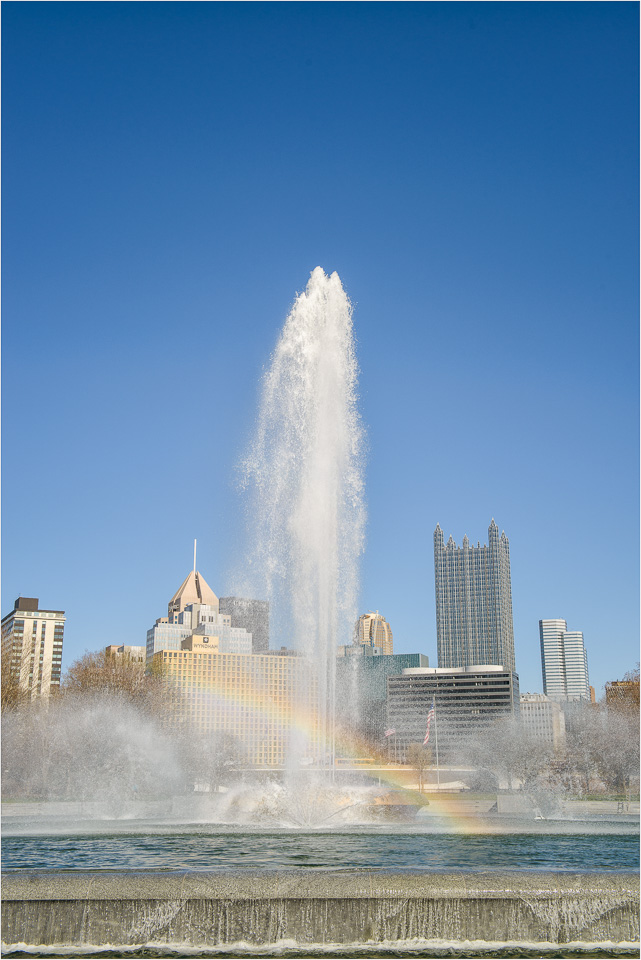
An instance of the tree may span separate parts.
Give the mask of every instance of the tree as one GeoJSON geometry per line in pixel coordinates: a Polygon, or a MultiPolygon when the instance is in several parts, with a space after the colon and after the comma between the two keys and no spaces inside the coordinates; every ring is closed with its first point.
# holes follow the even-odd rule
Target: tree
{"type": "Polygon", "coordinates": [[[63,680],[62,687],[65,693],[86,693],[92,691],[117,691],[134,698],[141,693],[145,682],[145,665],[125,655],[115,655],[102,651],[88,652],[71,664],[63,680]]]}
{"type": "Polygon", "coordinates": [[[600,769],[600,755],[603,748],[603,738],[599,735],[603,718],[602,711],[594,704],[584,701],[580,710],[574,710],[571,716],[571,723],[566,733],[566,739],[567,759],[574,770],[581,785],[583,795],[591,793],[591,784],[594,778],[599,778],[600,769]]]}
{"type": "Polygon", "coordinates": [[[431,750],[423,745],[418,743],[413,743],[408,746],[406,753],[407,762],[412,766],[417,773],[419,792],[423,792],[424,775],[425,771],[431,764],[431,750]]]}
{"type": "Polygon", "coordinates": [[[117,806],[130,799],[155,799],[173,794],[185,783],[186,774],[181,746],[168,730],[131,698],[116,691],[92,691],[90,695],[66,695],[51,702],[35,701],[27,709],[13,711],[2,720],[2,767],[4,795],[21,798],[108,801],[117,806]]]}
{"type": "Polygon", "coordinates": [[[120,697],[134,703],[143,710],[158,715],[165,711],[170,694],[158,669],[147,672],[144,663],[133,659],[125,654],[115,654],[104,651],[86,653],[70,665],[62,681],[61,690],[64,696],[78,698],[107,694],[116,694],[120,697]]]}
{"type": "Polygon", "coordinates": [[[15,673],[11,668],[10,655],[3,655],[1,665],[1,690],[0,707],[2,714],[15,709],[27,703],[30,699],[30,695],[29,691],[20,685],[19,680],[15,673]]]}
{"type": "Polygon", "coordinates": [[[609,712],[601,716],[601,721],[595,728],[594,734],[595,744],[595,762],[601,776],[609,789],[621,795],[629,793],[632,776],[638,775],[639,765],[639,737],[638,722],[632,723],[627,713],[609,712]]]}
{"type": "Polygon", "coordinates": [[[463,757],[479,769],[491,771],[506,783],[511,791],[517,780],[525,791],[531,789],[544,769],[548,766],[552,753],[552,745],[530,735],[517,718],[500,718],[473,737],[468,739],[462,746],[463,757]]]}
{"type": "Polygon", "coordinates": [[[185,731],[173,730],[173,740],[179,747],[182,765],[189,788],[193,789],[197,783],[208,790],[215,791],[221,785],[233,778],[244,758],[244,752],[238,739],[233,735],[223,730],[217,730],[207,734],[185,731]]]}

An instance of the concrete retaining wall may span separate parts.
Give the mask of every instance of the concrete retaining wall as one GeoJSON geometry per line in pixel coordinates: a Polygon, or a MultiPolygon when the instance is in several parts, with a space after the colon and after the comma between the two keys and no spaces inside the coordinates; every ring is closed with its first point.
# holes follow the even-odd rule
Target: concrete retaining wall
{"type": "Polygon", "coordinates": [[[380,942],[420,938],[424,940],[542,942],[634,942],[639,940],[639,881],[634,875],[521,873],[391,875],[378,873],[233,875],[109,873],[79,874],[22,873],[3,875],[2,932],[6,949],[15,944],[44,945],[84,944],[121,946],[179,943],[202,947],[237,943],[268,944],[288,939],[303,944],[380,942]]]}

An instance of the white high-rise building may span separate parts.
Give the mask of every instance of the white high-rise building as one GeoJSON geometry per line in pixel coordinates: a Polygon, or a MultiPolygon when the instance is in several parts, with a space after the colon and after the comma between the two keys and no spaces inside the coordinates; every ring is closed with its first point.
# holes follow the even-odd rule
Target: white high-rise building
{"type": "Polygon", "coordinates": [[[559,701],[590,700],[590,691],[587,654],[584,644],[582,631],[567,631],[567,621],[559,619],[539,621],[543,686],[545,695],[559,701]]]}
{"type": "Polygon", "coordinates": [[[39,698],[48,699],[52,691],[58,690],[60,685],[63,639],[65,619],[64,610],[40,610],[38,598],[19,597],[15,602],[13,610],[2,619],[2,656],[9,665],[10,676],[21,691],[31,699],[39,698]]]}

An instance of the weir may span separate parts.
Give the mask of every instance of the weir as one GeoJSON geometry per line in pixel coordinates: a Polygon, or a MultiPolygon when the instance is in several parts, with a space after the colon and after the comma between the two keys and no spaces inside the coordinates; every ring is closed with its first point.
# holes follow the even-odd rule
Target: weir
{"type": "Polygon", "coordinates": [[[639,943],[639,878],[632,874],[504,873],[462,874],[299,873],[255,874],[33,873],[3,876],[2,930],[5,953],[21,945],[62,947],[66,944],[123,947],[182,944],[205,948],[242,943],[262,947],[286,941],[302,944],[362,944],[415,939],[430,941],[500,941],[504,943],[639,943]]]}

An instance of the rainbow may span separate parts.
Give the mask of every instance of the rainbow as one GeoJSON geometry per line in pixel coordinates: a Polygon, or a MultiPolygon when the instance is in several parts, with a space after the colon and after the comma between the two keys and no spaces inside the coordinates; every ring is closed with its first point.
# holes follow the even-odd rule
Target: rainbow
{"type": "MultiPolygon", "coordinates": [[[[169,676],[172,688],[186,693],[185,704],[191,699],[190,693],[195,689],[216,701],[212,713],[219,713],[220,729],[242,736],[243,731],[239,729],[239,711],[243,711],[243,727],[258,729],[258,724],[266,722],[271,728],[266,735],[276,737],[281,741],[283,753],[291,736],[297,731],[312,745],[318,741],[318,717],[314,707],[290,697],[277,701],[268,697],[265,690],[247,682],[250,678],[246,676],[244,690],[241,694],[219,681],[212,679],[182,681],[178,676],[169,676]]],[[[453,833],[468,833],[497,832],[494,825],[485,827],[472,812],[467,812],[459,794],[428,792],[420,793],[408,784],[408,765],[392,765],[380,756],[380,751],[362,738],[353,736],[350,732],[339,728],[336,732],[336,752],[343,761],[347,761],[344,768],[367,775],[390,790],[403,793],[419,804],[429,807],[429,815],[445,819],[453,833]],[[373,757],[373,762],[355,766],[346,765],[361,760],[364,756],[373,757]]],[[[266,764],[264,769],[279,769],[280,763],[272,766],[266,764]]]]}

